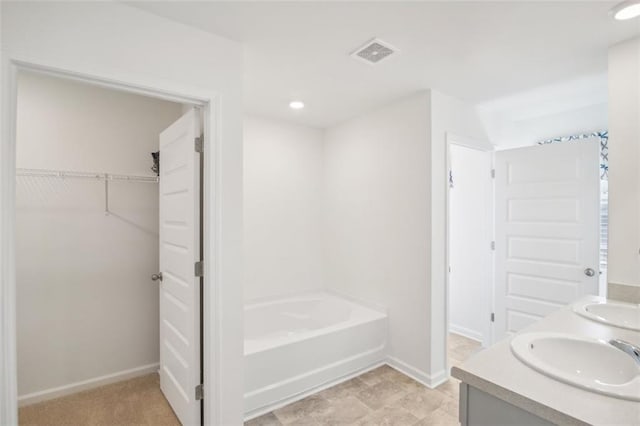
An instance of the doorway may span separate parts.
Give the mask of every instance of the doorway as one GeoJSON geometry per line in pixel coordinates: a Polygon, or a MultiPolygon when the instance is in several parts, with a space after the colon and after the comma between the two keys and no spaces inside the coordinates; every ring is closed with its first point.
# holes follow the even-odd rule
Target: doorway
{"type": "Polygon", "coordinates": [[[158,423],[161,419],[197,425],[201,422],[201,400],[194,391],[202,382],[201,329],[201,274],[196,270],[202,258],[201,191],[202,157],[193,144],[202,134],[200,113],[192,106],[22,70],[18,75],[16,190],[18,390],[22,416],[45,414],[38,424],[84,423],[90,419],[102,423],[158,423]],[[56,421],[54,411],[42,407],[54,397],[59,408],[68,400],[78,411],[64,410],[56,421]],[[101,408],[97,395],[101,394],[122,411],[101,408]],[[165,414],[163,419],[147,418],[145,408],[165,414]],[[90,394],[91,404],[77,404],[90,394]],[[161,152],[157,164],[151,154],[161,152]],[[135,399],[135,406],[126,406],[135,399]]]}
{"type": "MultiPolygon", "coordinates": [[[[466,142],[449,141],[448,152],[448,275],[448,313],[449,353],[456,347],[470,348],[489,345],[530,325],[555,310],[588,294],[604,296],[606,266],[602,253],[606,254],[606,180],[601,180],[608,167],[601,163],[603,141],[586,137],[580,139],[498,151],[483,151],[466,142]]],[[[449,366],[461,360],[461,354],[449,355],[449,366]]]]}
{"type": "Polygon", "coordinates": [[[490,330],[489,321],[491,297],[492,255],[491,251],[493,203],[492,198],[491,165],[491,151],[486,151],[464,144],[452,139],[448,145],[448,260],[448,352],[449,366],[462,362],[481,347],[490,345],[490,330]]]}

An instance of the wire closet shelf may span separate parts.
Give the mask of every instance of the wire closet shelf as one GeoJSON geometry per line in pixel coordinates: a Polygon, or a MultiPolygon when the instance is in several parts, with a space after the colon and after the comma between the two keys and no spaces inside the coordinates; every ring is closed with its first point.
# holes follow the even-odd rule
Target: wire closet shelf
{"type": "Polygon", "coordinates": [[[16,176],[33,177],[45,177],[67,179],[79,179],[99,181],[104,182],[104,211],[105,215],[109,215],[109,183],[113,181],[124,181],[134,183],[159,183],[159,177],[155,176],[148,176],[104,173],[94,172],[85,172],[39,169],[35,169],[20,168],[16,169],[16,176]]]}
{"type": "Polygon", "coordinates": [[[160,179],[156,176],[148,176],[106,173],[96,172],[83,172],[58,170],[36,169],[18,168],[15,173],[19,176],[46,177],[69,178],[74,179],[85,179],[103,181],[127,181],[141,183],[158,183],[160,179]]]}

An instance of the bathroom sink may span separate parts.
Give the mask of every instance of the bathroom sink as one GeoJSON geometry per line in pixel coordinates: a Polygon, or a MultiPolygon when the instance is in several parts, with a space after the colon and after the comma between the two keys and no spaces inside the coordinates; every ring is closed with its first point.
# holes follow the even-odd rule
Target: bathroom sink
{"type": "Polygon", "coordinates": [[[518,335],[512,339],[511,346],[512,352],[520,361],[539,372],[559,381],[594,392],[614,397],[636,401],[640,401],[640,366],[630,355],[602,340],[595,339],[566,334],[542,332],[538,333],[531,332],[518,335]]]}
{"type": "Polygon", "coordinates": [[[617,327],[640,331],[640,305],[610,301],[604,302],[587,302],[574,303],[573,310],[578,314],[591,320],[617,327]]]}

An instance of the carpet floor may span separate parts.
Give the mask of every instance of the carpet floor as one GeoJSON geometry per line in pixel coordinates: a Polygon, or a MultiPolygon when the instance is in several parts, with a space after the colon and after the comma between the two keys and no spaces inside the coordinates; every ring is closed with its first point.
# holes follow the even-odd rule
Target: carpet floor
{"type": "Polygon", "coordinates": [[[179,422],[162,393],[159,386],[159,377],[156,373],[104,386],[63,397],[46,401],[23,407],[19,409],[19,425],[24,426],[135,426],[141,425],[168,426],[180,426],[179,422]]]}

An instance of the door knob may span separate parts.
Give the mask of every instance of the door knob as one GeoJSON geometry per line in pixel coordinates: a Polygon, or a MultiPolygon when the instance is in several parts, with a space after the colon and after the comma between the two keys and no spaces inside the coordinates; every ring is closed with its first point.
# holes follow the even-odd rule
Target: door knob
{"type": "Polygon", "coordinates": [[[584,271],[584,274],[589,277],[592,277],[596,274],[595,273],[594,269],[590,268],[586,268],[584,271]]]}
{"type": "Polygon", "coordinates": [[[151,277],[151,279],[154,281],[162,281],[163,279],[162,273],[160,272],[156,274],[153,274],[151,277]]]}

